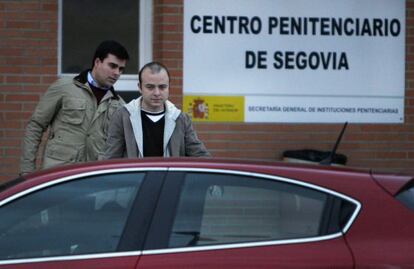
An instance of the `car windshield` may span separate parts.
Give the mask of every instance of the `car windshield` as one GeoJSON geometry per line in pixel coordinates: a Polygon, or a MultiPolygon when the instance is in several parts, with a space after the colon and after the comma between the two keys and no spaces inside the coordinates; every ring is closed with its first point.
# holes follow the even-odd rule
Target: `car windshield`
{"type": "Polygon", "coordinates": [[[24,181],[25,179],[23,177],[19,177],[11,180],[9,180],[0,184],[0,192],[4,191],[18,184],[19,183],[24,181]]]}

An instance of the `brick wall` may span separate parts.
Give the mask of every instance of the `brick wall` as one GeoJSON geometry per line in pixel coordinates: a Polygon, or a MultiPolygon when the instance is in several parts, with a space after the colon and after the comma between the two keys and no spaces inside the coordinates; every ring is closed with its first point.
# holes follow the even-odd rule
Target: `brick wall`
{"type": "MultiPolygon", "coordinates": [[[[57,69],[57,0],[30,0],[24,1],[8,0],[0,0],[0,163],[0,181],[16,176],[18,172],[21,139],[28,119],[41,95],[52,81],[56,79],[57,69]]],[[[330,150],[334,143],[342,126],[341,124],[272,124],[198,123],[195,127],[200,137],[215,157],[247,158],[273,160],[281,160],[283,150],[310,148],[321,150],[330,150]]],[[[414,20],[414,0],[407,0],[406,93],[405,124],[349,124],[338,151],[348,156],[348,165],[358,167],[371,167],[393,171],[414,172],[414,20]]],[[[183,0],[154,0],[154,59],[164,62],[170,69],[172,78],[171,100],[181,105],[182,96],[183,0]]]]}
{"type": "Polygon", "coordinates": [[[52,0],[26,1],[6,1],[0,0],[0,127],[0,181],[17,175],[18,171],[21,139],[26,123],[41,95],[52,81],[56,79],[57,69],[57,1],[52,0]]]}

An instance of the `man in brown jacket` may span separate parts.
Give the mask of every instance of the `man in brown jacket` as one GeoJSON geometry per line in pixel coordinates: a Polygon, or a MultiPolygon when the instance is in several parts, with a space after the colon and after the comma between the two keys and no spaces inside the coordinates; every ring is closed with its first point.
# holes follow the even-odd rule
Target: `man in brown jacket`
{"type": "Polygon", "coordinates": [[[20,167],[21,174],[36,170],[36,159],[43,133],[48,130],[48,135],[42,159],[42,168],[71,163],[97,160],[102,157],[106,139],[109,121],[115,111],[125,103],[121,97],[115,92],[113,85],[119,78],[124,70],[129,57],[125,48],[116,41],[109,40],[101,43],[96,50],[92,63],[92,69],[84,71],[74,78],[61,78],[51,85],[40,100],[26,127],[26,132],[23,140],[20,167]]]}

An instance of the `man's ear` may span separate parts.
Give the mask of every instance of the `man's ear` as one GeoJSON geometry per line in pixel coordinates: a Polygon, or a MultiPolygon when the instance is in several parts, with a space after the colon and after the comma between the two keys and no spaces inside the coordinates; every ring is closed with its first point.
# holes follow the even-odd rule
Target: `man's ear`
{"type": "Polygon", "coordinates": [[[138,92],[142,94],[140,83],[138,82],[137,84],[138,88],[138,92]]]}
{"type": "Polygon", "coordinates": [[[97,65],[101,62],[98,56],[96,59],[95,57],[94,64],[94,65],[92,69],[96,68],[97,65]]]}

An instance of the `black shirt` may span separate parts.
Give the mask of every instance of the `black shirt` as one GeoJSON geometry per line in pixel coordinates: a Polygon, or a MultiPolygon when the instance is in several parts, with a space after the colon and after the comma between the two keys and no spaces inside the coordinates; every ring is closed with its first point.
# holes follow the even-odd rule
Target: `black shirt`
{"type": "Polygon", "coordinates": [[[157,156],[163,156],[163,144],[164,130],[165,122],[164,111],[157,113],[153,113],[141,110],[141,115],[143,134],[143,153],[144,157],[157,156]]]}

